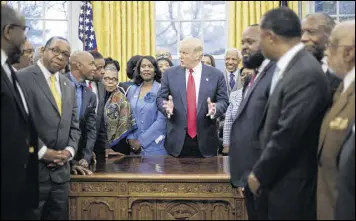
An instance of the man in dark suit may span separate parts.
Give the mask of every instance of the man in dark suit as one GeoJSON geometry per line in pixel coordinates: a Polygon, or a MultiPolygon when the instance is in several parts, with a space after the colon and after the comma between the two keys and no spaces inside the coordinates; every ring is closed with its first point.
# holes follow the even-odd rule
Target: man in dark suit
{"type": "Polygon", "coordinates": [[[239,188],[239,192],[243,192],[246,198],[246,204],[249,220],[263,219],[268,219],[267,212],[267,205],[266,196],[254,197],[247,185],[247,176],[251,171],[253,166],[259,158],[261,151],[257,130],[259,126],[268,100],[271,81],[275,68],[275,62],[265,59],[260,48],[260,33],[258,25],[251,25],[242,33],[242,52],[244,67],[251,69],[257,70],[257,75],[253,76],[240,104],[237,114],[232,126],[229,156],[230,156],[230,164],[231,182],[233,186],[239,188]]]}
{"type": "Polygon", "coordinates": [[[355,220],[355,124],[353,123],[349,129],[346,138],[340,151],[337,160],[338,174],[337,187],[338,195],[336,200],[335,215],[335,220],[355,220]]]}
{"type": "Polygon", "coordinates": [[[96,114],[95,112],[97,104],[96,97],[93,91],[88,88],[85,81],[88,80],[92,80],[95,72],[96,68],[93,56],[88,52],[76,52],[71,55],[69,63],[71,72],[66,75],[72,83],[75,88],[76,93],[77,109],[78,116],[79,120],[79,125],[81,132],[81,137],[79,141],[77,154],[74,159],[78,162],[72,162],[75,164],[77,163],[81,166],[88,169],[93,156],[94,145],[96,141],[97,136],[96,135],[96,114]]]}
{"type": "Polygon", "coordinates": [[[335,25],[334,19],[325,13],[315,13],[306,16],[302,23],[302,35],[301,42],[305,44],[305,49],[314,55],[315,58],[321,63],[323,71],[328,80],[331,91],[330,99],[332,100],[334,94],[339,85],[342,80],[333,73],[331,73],[326,62],[327,62],[327,57],[325,57],[324,52],[326,49],[328,39],[335,25]]]}
{"type": "Polygon", "coordinates": [[[335,220],[355,220],[355,124],[354,122],[348,130],[347,135],[342,146],[340,150],[336,161],[338,169],[338,174],[337,187],[338,195],[336,199],[335,216],[335,220]]]}
{"type": "Polygon", "coordinates": [[[38,132],[38,137],[46,144],[39,151],[39,179],[40,193],[39,206],[33,212],[36,219],[66,219],[68,214],[68,198],[70,174],[70,167],[68,161],[72,159],[75,155],[81,133],[79,128],[75,90],[70,80],[63,75],[59,73],[65,66],[69,59],[71,51],[68,41],[61,37],[52,37],[47,42],[44,48],[43,58],[34,65],[19,71],[18,76],[19,80],[28,96],[29,109],[34,120],[34,124],[38,132]],[[65,156],[63,160],[48,161],[47,156],[53,152],[59,152],[65,156]]]}
{"type": "Polygon", "coordinates": [[[94,148],[94,153],[96,154],[97,158],[101,159],[105,156],[105,152],[107,145],[107,130],[104,119],[105,96],[106,92],[102,80],[105,73],[105,61],[103,56],[99,52],[95,51],[88,51],[94,58],[96,69],[93,79],[91,81],[87,80],[88,87],[92,89],[96,96],[97,105],[96,112],[96,120],[97,136],[94,148]]]}
{"type": "Polygon", "coordinates": [[[38,206],[38,158],[37,156],[39,143],[36,130],[33,125],[31,113],[28,109],[27,101],[27,97],[23,90],[11,65],[10,61],[18,62],[21,55],[21,46],[25,42],[28,29],[25,25],[25,21],[21,20],[19,14],[10,7],[5,5],[1,5],[1,85],[1,219],[4,220],[24,220],[29,219],[27,211],[38,206]]]}
{"type": "Polygon", "coordinates": [[[223,74],[216,68],[202,64],[201,60],[203,53],[203,46],[200,40],[195,38],[190,38],[182,41],[180,45],[180,66],[169,68],[163,75],[162,84],[157,96],[157,104],[161,112],[168,117],[167,126],[167,136],[165,144],[168,153],[176,157],[209,157],[217,155],[218,147],[218,142],[216,118],[225,113],[228,105],[228,100],[225,80],[223,74]]]}
{"type": "Polygon", "coordinates": [[[278,8],[269,11],[263,16],[260,26],[262,51],[265,57],[273,61],[277,61],[271,83],[269,100],[262,118],[260,137],[262,152],[260,157],[254,166],[248,178],[248,184],[252,193],[258,196],[265,190],[268,195],[268,219],[316,219],[316,197],[317,163],[316,157],[320,127],[323,116],[329,104],[328,84],[320,65],[312,55],[303,49],[304,45],[300,42],[301,34],[301,26],[298,16],[290,8],[278,8]]]}

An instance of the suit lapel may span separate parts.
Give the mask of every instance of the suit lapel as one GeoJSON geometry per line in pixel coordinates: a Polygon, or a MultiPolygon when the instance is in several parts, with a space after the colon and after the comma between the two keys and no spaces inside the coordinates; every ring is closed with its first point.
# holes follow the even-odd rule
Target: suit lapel
{"type": "Polygon", "coordinates": [[[343,84],[342,83],[340,84],[338,89],[335,94],[334,102],[331,108],[327,114],[325,116],[325,121],[322,126],[321,128],[319,144],[319,153],[321,150],[326,137],[327,132],[329,127],[329,123],[344,109],[351,97],[351,95],[355,93],[355,82],[353,82],[344,94],[340,94],[342,93],[342,88],[343,84]]]}
{"type": "MultiPolygon", "coordinates": [[[[208,88],[210,76],[210,74],[206,73],[204,64],[202,67],[202,69],[201,78],[199,91],[198,100],[197,114],[198,114],[201,108],[205,98],[204,93],[205,95],[205,89],[208,88]]],[[[208,101],[206,100],[205,100],[206,103],[208,101]]]]}
{"type": "Polygon", "coordinates": [[[99,101],[102,100],[106,99],[105,98],[105,89],[103,83],[99,82],[97,84],[98,91],[98,95],[99,101]]]}
{"type": "Polygon", "coordinates": [[[17,96],[13,85],[10,81],[7,75],[6,74],[5,70],[2,67],[2,78],[9,88],[15,99],[15,101],[17,105],[20,110],[22,116],[26,123],[28,120],[28,116],[25,111],[22,101],[23,100],[18,100],[22,98],[17,96]]]}
{"type": "Polygon", "coordinates": [[[184,107],[186,112],[187,112],[187,106],[186,89],[186,79],[185,68],[180,67],[179,72],[176,77],[177,79],[178,88],[181,88],[180,91],[181,96],[184,107]]]}
{"type": "MultiPolygon", "coordinates": [[[[68,102],[72,102],[71,96],[70,95],[67,89],[68,86],[65,80],[65,76],[59,74],[59,80],[61,91],[61,97],[62,111],[61,116],[65,116],[63,115],[68,111],[72,111],[67,108],[63,108],[65,107],[69,107],[70,105],[65,104],[68,102]]],[[[57,110],[58,112],[58,109],[57,110]]]]}
{"type": "Polygon", "coordinates": [[[46,79],[45,78],[40,68],[36,65],[37,70],[38,69],[33,76],[35,80],[39,87],[43,91],[45,95],[49,100],[53,107],[57,110],[57,111],[59,115],[59,112],[53,95],[51,91],[50,90],[49,86],[46,79]]]}

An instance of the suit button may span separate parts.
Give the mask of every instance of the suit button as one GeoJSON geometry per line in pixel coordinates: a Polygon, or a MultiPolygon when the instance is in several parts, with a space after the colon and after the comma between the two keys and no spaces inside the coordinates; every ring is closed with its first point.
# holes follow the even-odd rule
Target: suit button
{"type": "Polygon", "coordinates": [[[143,124],[143,121],[140,122],[143,124]]]}
{"type": "Polygon", "coordinates": [[[27,168],[27,164],[24,164],[24,168],[26,169],[27,168]]]}

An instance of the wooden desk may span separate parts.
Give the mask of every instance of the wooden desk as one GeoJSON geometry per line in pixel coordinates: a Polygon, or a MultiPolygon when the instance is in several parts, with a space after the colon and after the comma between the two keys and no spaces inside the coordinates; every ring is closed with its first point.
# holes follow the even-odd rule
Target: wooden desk
{"type": "Polygon", "coordinates": [[[145,157],[130,156],[126,157],[118,157],[109,159],[104,162],[98,162],[97,169],[94,175],[88,176],[73,175],[70,185],[69,202],[69,215],[71,220],[82,219],[102,220],[106,219],[127,220],[164,220],[181,219],[204,220],[227,220],[246,219],[245,205],[242,197],[229,183],[228,157],[217,157],[201,159],[164,157],[145,157]]]}

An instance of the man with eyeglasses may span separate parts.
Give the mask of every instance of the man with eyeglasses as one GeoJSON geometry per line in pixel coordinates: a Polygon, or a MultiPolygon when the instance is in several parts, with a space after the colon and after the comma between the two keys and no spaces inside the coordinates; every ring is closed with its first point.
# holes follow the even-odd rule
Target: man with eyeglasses
{"type": "Polygon", "coordinates": [[[29,110],[33,113],[34,123],[38,131],[40,139],[44,142],[44,146],[40,147],[38,154],[39,164],[39,182],[40,191],[38,208],[32,211],[35,219],[43,219],[47,220],[58,219],[68,219],[68,197],[70,174],[70,170],[69,161],[73,159],[77,150],[81,133],[79,126],[75,88],[73,86],[71,81],[60,72],[68,62],[71,52],[71,48],[68,41],[64,38],[60,37],[52,37],[46,42],[43,52],[43,58],[33,65],[18,72],[19,80],[24,86],[29,98],[29,110]]]}
{"type": "Polygon", "coordinates": [[[325,53],[328,58],[329,67],[339,78],[343,79],[334,95],[332,107],[324,117],[320,133],[318,155],[319,162],[318,173],[318,187],[317,194],[318,218],[320,220],[334,219],[334,211],[336,203],[337,189],[336,190],[338,173],[337,166],[337,158],[343,143],[347,135],[347,130],[351,125],[355,118],[355,31],[355,21],[343,22],[336,26],[332,32],[328,42],[327,49],[325,53]]]}
{"type": "Polygon", "coordinates": [[[335,25],[334,19],[325,13],[315,13],[306,16],[302,23],[302,35],[301,42],[305,44],[305,49],[311,53],[320,63],[331,88],[331,94],[330,98],[331,100],[334,93],[342,80],[335,75],[335,74],[330,72],[327,62],[327,58],[324,54],[329,36],[330,36],[331,32],[335,25]]]}
{"type": "Polygon", "coordinates": [[[16,74],[11,65],[12,61],[18,62],[21,54],[21,49],[26,39],[26,33],[28,28],[24,25],[25,21],[20,19],[19,14],[10,7],[6,5],[1,5],[1,155],[1,220],[20,220],[29,219],[27,211],[37,207],[39,190],[38,183],[38,157],[37,159],[38,147],[41,143],[38,139],[37,131],[33,124],[33,111],[29,110],[28,105],[29,99],[24,90],[23,85],[19,82],[16,74]]]}
{"type": "Polygon", "coordinates": [[[16,71],[27,67],[33,64],[33,61],[34,49],[30,41],[28,40],[26,40],[24,45],[22,51],[20,58],[18,62],[13,63],[13,67],[15,70],[16,71]]]}

